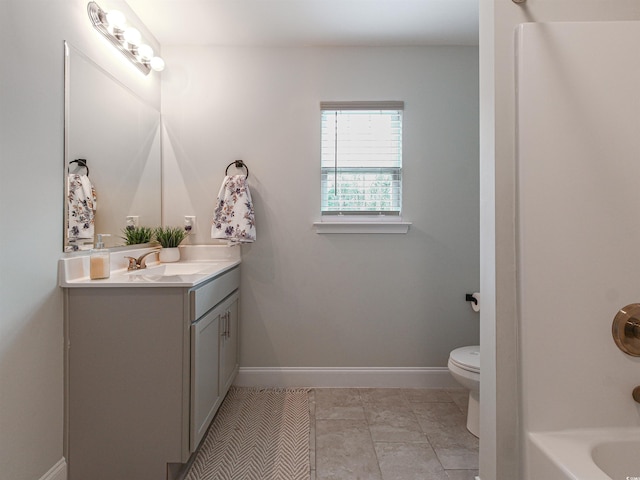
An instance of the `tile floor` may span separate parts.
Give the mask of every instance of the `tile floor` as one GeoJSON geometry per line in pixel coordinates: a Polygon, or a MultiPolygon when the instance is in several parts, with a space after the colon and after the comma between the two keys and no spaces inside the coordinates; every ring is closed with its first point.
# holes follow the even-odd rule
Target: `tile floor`
{"type": "Polygon", "coordinates": [[[434,389],[349,389],[314,389],[311,395],[311,480],[474,480],[478,472],[478,439],[466,431],[466,391],[434,389]]]}

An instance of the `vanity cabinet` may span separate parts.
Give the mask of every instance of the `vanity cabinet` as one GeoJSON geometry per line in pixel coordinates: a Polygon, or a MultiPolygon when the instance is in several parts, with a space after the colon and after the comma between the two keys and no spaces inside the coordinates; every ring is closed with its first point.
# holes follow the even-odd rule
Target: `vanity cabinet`
{"type": "Polygon", "coordinates": [[[226,394],[238,371],[238,330],[237,326],[238,298],[238,293],[234,292],[216,307],[191,324],[191,411],[190,444],[192,451],[197,447],[211,422],[222,400],[226,394]],[[215,364],[219,367],[212,370],[211,364],[215,364]]]}
{"type": "Polygon", "coordinates": [[[238,298],[239,294],[239,270],[237,266],[193,287],[85,287],[65,289],[65,414],[65,456],[68,460],[68,480],[108,480],[119,479],[158,480],[173,479],[196,449],[238,372],[239,334],[238,298]]]}
{"type": "Polygon", "coordinates": [[[239,367],[239,329],[238,306],[238,297],[230,301],[225,311],[224,320],[221,325],[220,340],[220,388],[226,394],[237,374],[239,367]]]}

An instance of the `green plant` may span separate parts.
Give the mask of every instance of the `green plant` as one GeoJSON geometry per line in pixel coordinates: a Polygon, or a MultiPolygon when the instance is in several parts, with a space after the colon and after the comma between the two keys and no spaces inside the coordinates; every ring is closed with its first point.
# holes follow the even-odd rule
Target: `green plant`
{"type": "Polygon", "coordinates": [[[134,245],[138,244],[149,243],[152,239],[153,233],[153,229],[149,227],[141,227],[129,226],[123,230],[124,237],[122,237],[125,241],[125,245],[134,245]]]}
{"type": "Polygon", "coordinates": [[[173,248],[177,247],[182,241],[186,237],[187,233],[183,228],[179,227],[157,227],[154,231],[155,238],[159,242],[162,247],[167,248],[173,248]]]}

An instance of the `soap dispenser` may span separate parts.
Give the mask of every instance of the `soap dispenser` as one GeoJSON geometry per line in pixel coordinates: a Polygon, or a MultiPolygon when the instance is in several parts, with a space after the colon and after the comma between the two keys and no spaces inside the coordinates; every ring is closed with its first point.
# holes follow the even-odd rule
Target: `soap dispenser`
{"type": "Polygon", "coordinates": [[[109,278],[110,274],[110,251],[104,247],[103,237],[111,235],[109,234],[97,234],[97,242],[94,249],[91,250],[90,255],[90,279],[102,279],[109,278]]]}

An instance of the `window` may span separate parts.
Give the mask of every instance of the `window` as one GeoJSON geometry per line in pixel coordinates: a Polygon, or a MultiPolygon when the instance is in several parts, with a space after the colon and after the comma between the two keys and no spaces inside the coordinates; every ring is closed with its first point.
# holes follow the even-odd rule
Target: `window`
{"type": "Polygon", "coordinates": [[[321,102],[321,215],[390,215],[399,216],[401,212],[402,194],[402,122],[403,102],[321,102]]]}

